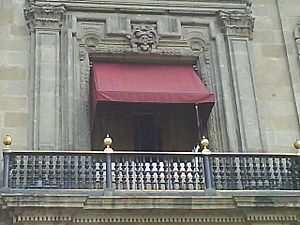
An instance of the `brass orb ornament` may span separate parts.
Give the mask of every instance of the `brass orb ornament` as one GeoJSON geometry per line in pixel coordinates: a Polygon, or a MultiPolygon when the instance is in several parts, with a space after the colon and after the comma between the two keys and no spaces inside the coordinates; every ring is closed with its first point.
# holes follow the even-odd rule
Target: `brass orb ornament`
{"type": "Polygon", "coordinates": [[[204,146],[202,147],[206,149],[207,148],[209,144],[209,140],[204,136],[203,135],[201,142],[200,141],[201,145],[202,146],[204,146]]]}
{"type": "Polygon", "coordinates": [[[204,136],[203,135],[201,142],[200,143],[203,148],[202,153],[203,154],[211,154],[211,151],[207,148],[209,144],[209,140],[204,136]]]}
{"type": "Polygon", "coordinates": [[[10,147],[12,143],[12,139],[10,135],[8,133],[3,139],[3,143],[5,146],[4,150],[5,149],[10,149],[10,147]]]}
{"type": "Polygon", "coordinates": [[[111,148],[112,142],[113,142],[111,137],[110,137],[108,133],[107,135],[104,139],[103,142],[106,147],[105,146],[104,152],[109,152],[107,153],[112,152],[113,152],[113,149],[111,148]]]}
{"type": "Polygon", "coordinates": [[[103,142],[106,147],[107,145],[107,147],[111,145],[112,143],[112,139],[109,135],[108,133],[106,137],[105,137],[103,142]]]}
{"type": "Polygon", "coordinates": [[[297,153],[295,154],[300,155],[300,139],[298,139],[294,142],[294,146],[296,150],[297,148],[297,153]]]}

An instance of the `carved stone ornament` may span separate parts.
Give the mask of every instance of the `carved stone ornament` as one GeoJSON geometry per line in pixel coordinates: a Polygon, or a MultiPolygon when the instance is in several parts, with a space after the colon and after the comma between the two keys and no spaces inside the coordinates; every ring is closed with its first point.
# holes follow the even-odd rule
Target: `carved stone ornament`
{"type": "Polygon", "coordinates": [[[65,5],[55,5],[55,6],[47,4],[48,5],[39,5],[31,3],[27,9],[24,9],[24,14],[26,22],[27,20],[27,25],[30,30],[34,29],[35,28],[45,28],[43,27],[50,28],[59,29],[62,25],[64,14],[66,10],[64,6],[65,5]]]}
{"type": "MultiPolygon", "coordinates": [[[[163,47],[162,48],[156,49],[152,49],[151,53],[152,55],[167,56],[183,56],[192,57],[190,56],[197,57],[199,52],[193,51],[189,48],[178,48],[170,47],[172,48],[163,47]]],[[[111,45],[104,46],[102,45],[98,45],[89,52],[93,52],[95,54],[100,53],[98,54],[118,55],[129,55],[136,52],[131,48],[130,48],[123,46],[118,46],[118,47],[111,45]]]]}
{"type": "Polygon", "coordinates": [[[68,213],[64,215],[55,215],[51,211],[47,214],[43,211],[35,212],[35,214],[29,213],[26,211],[27,215],[17,215],[13,217],[14,223],[35,222],[40,222],[35,224],[42,224],[46,222],[60,222],[78,224],[86,223],[93,224],[97,224],[118,223],[122,222],[128,224],[135,225],[143,223],[150,224],[182,223],[189,224],[201,223],[210,224],[249,224],[249,222],[271,222],[281,221],[280,224],[288,222],[298,222],[298,215],[294,212],[290,212],[288,215],[283,213],[270,213],[262,214],[258,213],[254,215],[243,215],[243,213],[240,215],[236,215],[234,214],[230,216],[222,213],[218,215],[196,216],[198,215],[186,215],[180,216],[168,215],[168,213],[162,216],[144,215],[118,215],[118,214],[109,216],[101,215],[102,216],[92,215],[84,215],[73,213],[68,213]]]}
{"type": "Polygon", "coordinates": [[[247,10],[247,11],[243,13],[235,11],[233,12],[220,11],[219,14],[219,22],[222,30],[226,36],[232,36],[247,37],[252,40],[252,35],[254,27],[254,19],[252,15],[251,16],[251,11],[247,10]]]}
{"type": "Polygon", "coordinates": [[[144,25],[136,26],[138,25],[133,25],[132,24],[131,29],[132,27],[131,34],[127,35],[127,37],[130,41],[131,47],[135,50],[141,50],[146,52],[150,52],[152,49],[157,48],[158,43],[159,41],[159,37],[157,33],[156,26],[156,25],[144,25]]]}
{"type": "Polygon", "coordinates": [[[91,33],[93,34],[88,34],[84,35],[83,39],[84,39],[85,46],[90,48],[94,48],[99,44],[100,40],[99,36],[96,36],[98,35],[91,33]]]}
{"type": "Polygon", "coordinates": [[[188,44],[193,51],[198,51],[202,52],[203,51],[206,49],[206,43],[203,39],[196,37],[192,37],[187,40],[188,44]]]}

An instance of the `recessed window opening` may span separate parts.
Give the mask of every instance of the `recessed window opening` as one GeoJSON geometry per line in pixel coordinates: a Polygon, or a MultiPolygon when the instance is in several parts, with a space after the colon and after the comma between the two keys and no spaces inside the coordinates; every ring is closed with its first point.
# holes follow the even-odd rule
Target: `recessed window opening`
{"type": "Polygon", "coordinates": [[[94,63],[92,67],[91,91],[93,114],[93,120],[92,143],[93,149],[97,149],[101,148],[101,139],[108,133],[114,138],[114,149],[119,150],[142,151],[191,151],[199,140],[199,122],[205,122],[214,103],[214,96],[206,88],[197,74],[191,66],[175,65],[151,65],[147,64],[143,65],[125,64],[101,63],[94,63]],[[200,106],[195,110],[195,105],[200,106]]]}

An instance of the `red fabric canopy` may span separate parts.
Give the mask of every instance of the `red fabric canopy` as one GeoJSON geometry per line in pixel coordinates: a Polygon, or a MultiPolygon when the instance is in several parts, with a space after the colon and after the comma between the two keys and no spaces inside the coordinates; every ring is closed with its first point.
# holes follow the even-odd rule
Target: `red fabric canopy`
{"type": "Polygon", "coordinates": [[[146,65],[126,64],[94,63],[92,67],[92,94],[94,110],[98,101],[134,102],[153,103],[214,103],[214,95],[209,92],[204,85],[197,74],[191,66],[158,65],[146,65]]]}

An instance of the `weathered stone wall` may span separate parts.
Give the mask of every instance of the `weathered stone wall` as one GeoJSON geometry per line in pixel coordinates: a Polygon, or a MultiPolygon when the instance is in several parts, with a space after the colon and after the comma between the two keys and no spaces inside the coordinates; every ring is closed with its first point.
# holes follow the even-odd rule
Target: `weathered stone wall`
{"type": "Polygon", "coordinates": [[[0,3],[0,132],[1,140],[7,132],[14,137],[14,148],[23,149],[27,147],[28,102],[28,88],[29,62],[29,37],[23,14],[24,0],[1,0],[0,3]]]}
{"type": "Polygon", "coordinates": [[[299,97],[300,93],[299,84],[299,58],[297,54],[294,31],[297,25],[300,21],[300,13],[299,9],[300,3],[298,0],[253,0],[252,8],[255,19],[255,27],[253,37],[254,60],[256,69],[256,86],[263,137],[266,151],[275,152],[292,151],[291,145],[296,138],[299,138],[299,106],[300,102],[299,97]]]}

